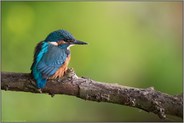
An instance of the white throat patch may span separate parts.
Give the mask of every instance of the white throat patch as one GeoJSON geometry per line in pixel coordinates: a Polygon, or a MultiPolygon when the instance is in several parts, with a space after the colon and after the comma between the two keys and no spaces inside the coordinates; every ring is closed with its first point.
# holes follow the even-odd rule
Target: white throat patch
{"type": "Polygon", "coordinates": [[[58,46],[58,43],[56,42],[48,42],[53,45],[58,46]]]}
{"type": "Polygon", "coordinates": [[[68,46],[67,49],[69,50],[71,46],[74,46],[74,44],[72,44],[68,46]]]}
{"type": "MultiPolygon", "coordinates": [[[[55,46],[58,46],[58,43],[56,42],[48,42],[51,44],[55,46]]],[[[68,46],[67,49],[69,50],[71,46],[74,46],[74,44],[72,44],[68,46]]]]}

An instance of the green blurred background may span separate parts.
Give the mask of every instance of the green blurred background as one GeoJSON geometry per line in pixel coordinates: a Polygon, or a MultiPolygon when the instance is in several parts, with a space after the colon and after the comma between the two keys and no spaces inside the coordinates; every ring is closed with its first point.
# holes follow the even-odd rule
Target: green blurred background
{"type": "MultiPolygon", "coordinates": [[[[90,2],[2,2],[2,71],[17,72],[30,72],[30,67],[32,63],[34,46],[40,41],[44,40],[49,33],[58,29],[64,29],[69,31],[78,39],[88,42],[88,46],[76,46],[71,48],[72,56],[70,64],[79,76],[85,76],[95,80],[110,83],[118,83],[123,85],[144,88],[152,86],[157,90],[174,95],[182,92],[182,2],[90,2]]],[[[48,95],[6,91],[2,91],[2,121],[23,121],[27,122],[42,121],[128,121],[161,121],[155,114],[149,113],[130,107],[106,103],[100,103],[89,101],[85,101],[75,97],[63,95],[56,95],[53,99],[48,95]]],[[[169,116],[169,121],[178,120],[182,120],[178,118],[169,116]]]]}

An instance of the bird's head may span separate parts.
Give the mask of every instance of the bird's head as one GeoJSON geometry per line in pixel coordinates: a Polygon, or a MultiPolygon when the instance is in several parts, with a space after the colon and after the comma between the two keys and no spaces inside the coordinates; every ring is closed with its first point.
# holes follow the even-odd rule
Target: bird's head
{"type": "Polygon", "coordinates": [[[75,39],[72,35],[72,34],[65,30],[58,30],[53,32],[52,32],[46,37],[45,42],[48,42],[54,45],[58,46],[62,48],[69,48],[67,47],[72,46],[76,44],[80,45],[84,45],[88,43],[81,41],[75,39]]]}

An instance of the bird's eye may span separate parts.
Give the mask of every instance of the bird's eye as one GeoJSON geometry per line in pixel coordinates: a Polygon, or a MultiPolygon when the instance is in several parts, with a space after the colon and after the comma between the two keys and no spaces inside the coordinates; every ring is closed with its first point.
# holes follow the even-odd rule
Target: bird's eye
{"type": "Polygon", "coordinates": [[[63,40],[68,43],[71,43],[75,41],[68,39],[63,40]]]}
{"type": "Polygon", "coordinates": [[[72,40],[68,40],[69,43],[74,42],[72,40]]]}
{"type": "Polygon", "coordinates": [[[69,39],[64,39],[65,42],[69,42],[69,39]]]}

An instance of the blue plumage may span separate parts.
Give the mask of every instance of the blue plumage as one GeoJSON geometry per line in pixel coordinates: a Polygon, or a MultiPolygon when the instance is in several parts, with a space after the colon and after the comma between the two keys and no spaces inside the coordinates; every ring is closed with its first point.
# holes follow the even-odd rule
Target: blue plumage
{"type": "Polygon", "coordinates": [[[37,68],[40,72],[41,71],[44,75],[49,76],[53,75],[60,66],[64,63],[66,59],[69,54],[67,54],[67,50],[65,49],[60,48],[56,46],[54,46],[50,44],[49,43],[48,48],[49,52],[47,52],[43,55],[42,60],[38,63],[37,68]]]}
{"type": "Polygon", "coordinates": [[[47,36],[45,40],[46,42],[51,41],[57,41],[61,39],[70,40],[75,40],[75,39],[68,31],[64,30],[58,30],[53,32],[52,32],[47,36]]]}
{"type": "Polygon", "coordinates": [[[65,62],[67,58],[70,54],[69,46],[75,44],[87,44],[87,43],[80,41],[76,40],[70,33],[65,30],[58,30],[49,34],[45,40],[38,43],[35,49],[34,59],[33,63],[31,67],[31,73],[34,79],[36,80],[37,88],[44,88],[46,84],[47,79],[55,74],[62,65],[64,65],[65,62]]]}

